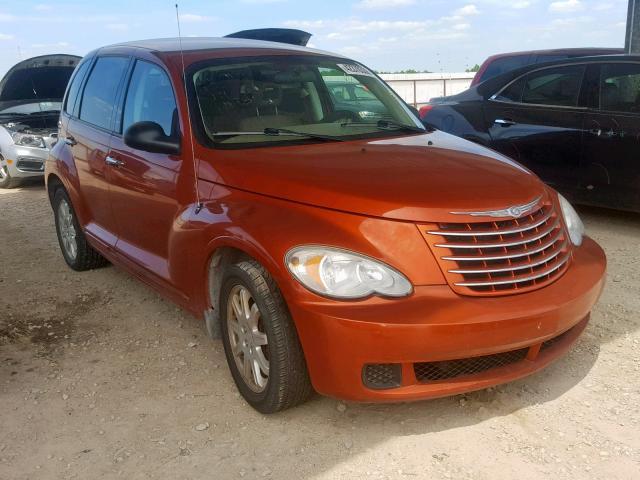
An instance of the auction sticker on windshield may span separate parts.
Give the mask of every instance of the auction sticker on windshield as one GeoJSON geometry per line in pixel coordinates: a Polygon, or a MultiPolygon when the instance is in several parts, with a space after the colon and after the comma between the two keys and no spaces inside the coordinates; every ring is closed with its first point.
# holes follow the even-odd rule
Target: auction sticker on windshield
{"type": "Polygon", "coordinates": [[[356,64],[337,64],[337,66],[341,68],[344,72],[350,75],[359,76],[365,76],[376,77],[373,73],[363,66],[356,64]]]}

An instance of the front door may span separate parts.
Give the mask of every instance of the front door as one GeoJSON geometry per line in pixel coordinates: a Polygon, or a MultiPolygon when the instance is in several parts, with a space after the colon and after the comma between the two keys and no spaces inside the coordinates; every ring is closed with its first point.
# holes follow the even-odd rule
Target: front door
{"type": "Polygon", "coordinates": [[[577,172],[579,166],[585,108],[579,105],[580,89],[585,70],[583,65],[552,67],[536,70],[519,78],[485,102],[483,107],[486,127],[492,139],[491,147],[513,158],[532,170],[545,182],[564,192],[570,192],[577,188],[579,180],[577,172]]]}
{"type": "Polygon", "coordinates": [[[105,56],[97,59],[89,75],[80,100],[78,117],[71,117],[67,125],[64,141],[72,151],[78,173],[81,194],[86,200],[84,204],[88,210],[85,228],[88,233],[107,245],[112,246],[116,244],[116,226],[110,200],[108,170],[106,161],[111,137],[115,100],[129,62],[129,57],[105,56]]]}
{"type": "Polygon", "coordinates": [[[587,114],[585,122],[585,136],[583,154],[583,182],[584,188],[580,193],[579,200],[587,203],[640,211],[640,63],[628,63],[607,63],[601,65],[598,86],[599,104],[587,114]]]}
{"type": "MultiPolygon", "coordinates": [[[[178,180],[182,161],[180,156],[139,151],[126,145],[123,134],[116,133],[112,139],[109,154],[111,166],[111,203],[116,218],[118,235],[117,250],[166,282],[172,283],[169,262],[169,245],[175,223],[179,217],[178,180]]],[[[116,126],[116,132],[125,132],[130,125],[142,121],[152,121],[158,123],[168,136],[180,134],[175,98],[169,77],[161,67],[149,62],[137,60],[132,72],[125,98],[121,125],[116,126]]]]}

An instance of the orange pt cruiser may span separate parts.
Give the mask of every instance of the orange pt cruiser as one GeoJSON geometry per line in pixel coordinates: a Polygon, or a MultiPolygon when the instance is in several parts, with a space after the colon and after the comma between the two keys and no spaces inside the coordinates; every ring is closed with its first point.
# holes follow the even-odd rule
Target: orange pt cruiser
{"type": "Polygon", "coordinates": [[[302,47],[256,40],[188,38],[183,41],[183,55],[177,39],[150,40],[109,46],[92,52],[77,67],[64,98],[59,138],[46,165],[47,185],[63,257],[72,269],[80,271],[113,262],[205,321],[210,335],[222,338],[232,376],[245,400],[260,412],[274,412],[303,402],[313,389],[322,394],[355,401],[378,402],[420,400],[476,390],[529,375],[566,353],[583,331],[603,286],[606,262],[602,249],[584,234],[582,222],[569,203],[524,167],[497,153],[439,131],[426,130],[411,109],[373,72],[354,60],[302,47]]]}

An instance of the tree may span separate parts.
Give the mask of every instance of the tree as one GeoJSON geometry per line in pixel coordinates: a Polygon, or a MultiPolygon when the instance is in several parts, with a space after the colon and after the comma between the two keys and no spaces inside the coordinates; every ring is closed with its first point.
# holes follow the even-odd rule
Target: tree
{"type": "Polygon", "coordinates": [[[475,66],[469,69],[467,69],[464,71],[470,73],[473,72],[478,72],[480,68],[480,66],[479,64],[475,64],[475,66]]]}

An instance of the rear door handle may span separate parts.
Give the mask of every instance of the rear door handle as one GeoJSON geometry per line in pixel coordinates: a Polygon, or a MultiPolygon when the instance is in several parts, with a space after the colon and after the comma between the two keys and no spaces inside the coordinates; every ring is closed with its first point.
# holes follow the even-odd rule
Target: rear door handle
{"type": "Polygon", "coordinates": [[[495,118],[494,123],[500,125],[504,127],[508,127],[511,126],[516,125],[516,122],[512,120],[507,118],[508,119],[496,119],[495,118]]]}
{"type": "Polygon", "coordinates": [[[123,166],[126,164],[122,161],[117,159],[110,156],[105,157],[105,163],[110,166],[118,168],[123,166]]]}
{"type": "Polygon", "coordinates": [[[65,145],[74,146],[78,143],[77,142],[73,136],[69,135],[64,140],[65,145]]]}

